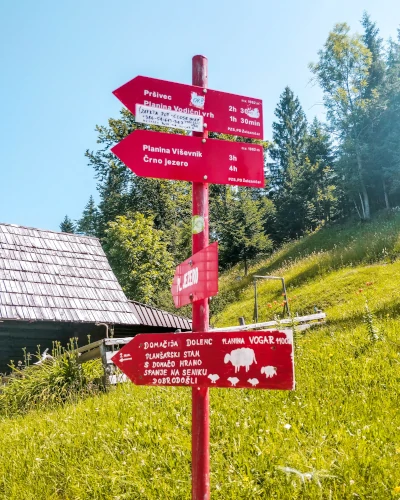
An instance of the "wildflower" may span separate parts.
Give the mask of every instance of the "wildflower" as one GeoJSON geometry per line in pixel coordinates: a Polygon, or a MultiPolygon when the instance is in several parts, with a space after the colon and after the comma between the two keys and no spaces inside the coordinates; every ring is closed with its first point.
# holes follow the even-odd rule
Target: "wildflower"
{"type": "Polygon", "coordinates": [[[366,282],[365,284],[366,286],[370,286],[373,285],[373,282],[366,282]]]}
{"type": "Polygon", "coordinates": [[[362,293],[363,291],[364,290],[360,288],[359,291],[359,293],[362,293]]]}
{"type": "Polygon", "coordinates": [[[268,308],[272,308],[272,304],[270,303],[268,303],[268,308]]]}
{"type": "Polygon", "coordinates": [[[273,303],[276,304],[277,304],[277,301],[275,299],[273,303]]]}
{"type": "Polygon", "coordinates": [[[290,424],[286,424],[285,423],[284,428],[288,430],[291,429],[291,425],[290,424]]]}
{"type": "Polygon", "coordinates": [[[393,493],[400,493],[400,486],[398,486],[393,489],[393,493]]]}
{"type": "Polygon", "coordinates": [[[398,448],[396,448],[395,452],[397,453],[395,454],[400,454],[400,447],[398,448]]]}

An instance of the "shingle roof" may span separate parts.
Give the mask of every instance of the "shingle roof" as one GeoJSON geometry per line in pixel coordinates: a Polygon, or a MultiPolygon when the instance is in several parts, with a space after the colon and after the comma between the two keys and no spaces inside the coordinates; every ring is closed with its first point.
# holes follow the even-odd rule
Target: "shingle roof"
{"type": "Polygon", "coordinates": [[[129,301],[133,312],[139,320],[141,324],[157,327],[162,327],[173,330],[178,329],[191,331],[192,327],[192,322],[187,318],[182,317],[148,305],[142,304],[136,301],[129,301]]]}
{"type": "Polygon", "coordinates": [[[79,235],[42,230],[7,224],[0,224],[0,320],[55,321],[82,322],[100,322],[120,324],[140,324],[112,271],[98,239],[79,235]]]}

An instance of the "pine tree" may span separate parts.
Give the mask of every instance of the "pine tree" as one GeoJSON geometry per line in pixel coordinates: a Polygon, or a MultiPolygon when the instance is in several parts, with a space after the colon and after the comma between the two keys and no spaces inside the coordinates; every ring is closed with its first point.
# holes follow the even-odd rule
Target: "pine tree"
{"type": "Polygon", "coordinates": [[[60,227],[61,232],[70,233],[75,233],[75,226],[72,220],[66,215],[63,221],[61,222],[60,227]]]}
{"type": "Polygon", "coordinates": [[[275,110],[275,115],[278,119],[272,124],[273,132],[273,140],[274,144],[269,153],[275,164],[270,180],[271,186],[275,191],[284,188],[287,171],[290,165],[298,166],[302,163],[304,156],[304,149],[307,132],[307,121],[303,110],[298,99],[290,88],[286,87],[280,97],[280,100],[275,110]]]}
{"type": "Polygon", "coordinates": [[[371,56],[371,64],[369,69],[364,92],[365,98],[369,100],[368,112],[364,116],[364,132],[362,137],[364,144],[363,148],[364,152],[364,159],[368,182],[368,189],[372,196],[372,202],[375,208],[380,208],[382,198],[385,204],[386,208],[390,208],[388,193],[388,182],[385,178],[384,169],[384,165],[382,161],[380,143],[376,140],[381,124],[381,119],[387,107],[387,97],[385,94],[385,88],[386,66],[384,56],[383,41],[379,34],[379,30],[376,23],[372,22],[368,14],[365,11],[362,20],[362,25],[364,29],[363,40],[364,44],[370,52],[371,56]]]}
{"type": "Polygon", "coordinates": [[[99,216],[98,211],[92,196],[90,196],[89,200],[84,210],[81,218],[77,223],[77,232],[82,233],[88,236],[97,236],[98,228],[98,220],[99,216]]]}
{"type": "Polygon", "coordinates": [[[268,236],[264,232],[265,207],[262,202],[253,199],[252,194],[250,189],[242,188],[228,191],[226,202],[226,211],[224,216],[219,222],[219,228],[218,232],[220,247],[220,261],[222,266],[232,265],[239,262],[243,262],[245,275],[247,275],[249,262],[256,257],[264,255],[272,250],[272,243],[268,236]]]}
{"type": "Polygon", "coordinates": [[[314,229],[322,222],[331,220],[337,214],[338,200],[340,195],[338,177],[335,167],[330,135],[319,120],[315,118],[309,128],[306,144],[306,157],[305,161],[307,165],[304,170],[304,189],[307,193],[309,219],[307,223],[308,229],[314,229]]]}
{"type": "Polygon", "coordinates": [[[306,228],[307,214],[307,186],[304,181],[305,175],[304,170],[308,165],[305,161],[307,134],[307,121],[303,110],[298,99],[293,93],[290,88],[286,87],[280,97],[275,113],[278,120],[273,123],[273,133],[274,145],[270,152],[270,156],[276,162],[272,168],[270,181],[272,189],[271,194],[276,207],[276,237],[278,241],[293,238],[302,234],[306,228]]]}
{"type": "MultiPolygon", "coordinates": [[[[169,243],[169,249],[178,259],[177,253],[180,247],[176,242],[175,235],[181,231],[183,222],[190,216],[191,198],[190,187],[188,183],[138,177],[134,174],[110,151],[110,147],[120,141],[135,129],[150,128],[134,121],[132,114],[123,108],[118,119],[110,119],[108,125],[95,127],[98,133],[98,142],[102,148],[94,152],[86,152],[89,163],[94,168],[98,182],[98,188],[100,195],[98,223],[97,233],[100,238],[104,238],[108,223],[115,220],[117,216],[131,214],[135,212],[141,213],[152,218],[154,222],[154,227],[163,231],[166,239],[169,243]]],[[[172,130],[161,127],[149,127],[154,130],[172,133],[177,133],[177,130],[172,130]]]]}
{"type": "MultiPolygon", "coordinates": [[[[400,203],[400,34],[399,37],[399,42],[390,41],[386,60],[386,70],[381,99],[383,111],[380,116],[379,122],[376,128],[373,140],[375,145],[374,152],[374,161],[379,165],[381,170],[384,201],[386,208],[390,208],[391,203],[396,205],[400,203]]],[[[381,185],[378,179],[377,184],[381,185]]]]}

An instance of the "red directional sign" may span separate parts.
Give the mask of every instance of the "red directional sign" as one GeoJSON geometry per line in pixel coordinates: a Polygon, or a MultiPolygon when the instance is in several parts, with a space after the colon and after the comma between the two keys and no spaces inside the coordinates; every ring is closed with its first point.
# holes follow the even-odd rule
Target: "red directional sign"
{"type": "Polygon", "coordinates": [[[214,333],[208,332],[177,334],[139,334],[113,356],[112,360],[136,385],[217,387],[236,388],[273,389],[290,390],[294,389],[293,340],[292,329],[281,331],[223,332],[214,333]]]}
{"type": "Polygon", "coordinates": [[[171,290],[176,308],[216,295],[218,292],[218,243],[215,242],[195,254],[184,262],[177,266],[175,273],[171,290]]]}
{"type": "Polygon", "coordinates": [[[259,145],[180,135],[163,133],[141,130],[136,130],[111,149],[113,153],[135,173],[140,176],[185,181],[246,186],[259,188],[264,186],[264,167],[263,148],[259,145]]]}
{"type": "Polygon", "coordinates": [[[135,105],[140,104],[161,109],[203,116],[208,130],[227,134],[236,135],[258,139],[263,139],[263,124],[262,103],[260,99],[246,97],[213,90],[205,89],[192,85],[188,85],[141,76],[138,76],[113,92],[116,97],[135,115],[135,105]]]}

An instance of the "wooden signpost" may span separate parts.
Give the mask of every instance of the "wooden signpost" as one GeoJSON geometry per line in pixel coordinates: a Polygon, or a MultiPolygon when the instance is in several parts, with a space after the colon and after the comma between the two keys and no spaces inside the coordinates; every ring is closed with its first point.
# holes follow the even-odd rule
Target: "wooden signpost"
{"type": "Polygon", "coordinates": [[[178,266],[171,289],[176,307],[192,303],[192,334],[140,334],[115,354],[112,360],[134,383],[139,385],[192,386],[192,500],[210,500],[209,425],[209,387],[248,388],[294,390],[293,341],[291,330],[264,332],[209,332],[209,298],[218,292],[218,273],[217,244],[209,244],[208,183],[215,183],[255,187],[264,187],[264,164],[262,147],[256,144],[208,139],[208,130],[257,139],[263,139],[262,101],[258,99],[209,90],[207,59],[199,54],[192,59],[192,86],[139,76],[113,92],[135,116],[136,121],[148,125],[158,125],[192,132],[192,136],[136,130],[111,149],[136,175],[192,182],[192,257],[178,266]]]}

